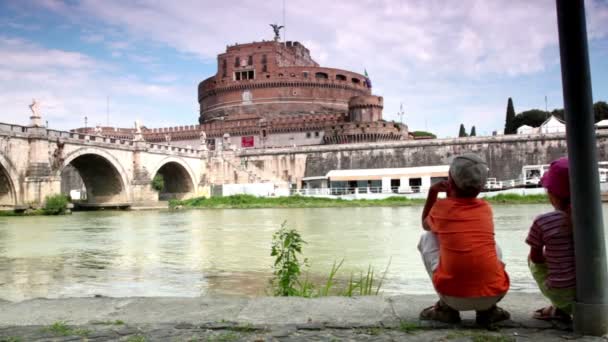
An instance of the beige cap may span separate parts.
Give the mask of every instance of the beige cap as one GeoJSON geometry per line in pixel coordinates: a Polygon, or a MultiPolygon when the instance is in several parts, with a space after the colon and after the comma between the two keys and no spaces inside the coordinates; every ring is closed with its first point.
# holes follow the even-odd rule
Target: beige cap
{"type": "Polygon", "coordinates": [[[464,190],[469,189],[481,190],[485,185],[488,173],[488,164],[475,154],[471,153],[465,153],[454,158],[450,166],[449,173],[456,186],[460,189],[464,190]]]}

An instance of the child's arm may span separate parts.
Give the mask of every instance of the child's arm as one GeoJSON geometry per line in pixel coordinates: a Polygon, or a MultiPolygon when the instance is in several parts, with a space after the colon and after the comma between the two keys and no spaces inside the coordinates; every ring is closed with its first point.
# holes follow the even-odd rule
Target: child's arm
{"type": "Polygon", "coordinates": [[[447,192],[449,185],[448,181],[443,181],[437,183],[432,186],[429,190],[424,208],[422,214],[422,225],[423,229],[429,231],[430,227],[426,219],[430,212],[437,199],[439,192],[447,192]]]}
{"type": "Polygon", "coordinates": [[[530,247],[529,259],[535,264],[544,263],[545,261],[544,253],[543,230],[539,227],[535,221],[532,225],[526,239],[526,242],[530,247]]]}
{"type": "Polygon", "coordinates": [[[543,251],[542,247],[541,249],[537,248],[531,247],[529,255],[529,258],[533,263],[538,264],[545,263],[545,259],[543,251]]]}

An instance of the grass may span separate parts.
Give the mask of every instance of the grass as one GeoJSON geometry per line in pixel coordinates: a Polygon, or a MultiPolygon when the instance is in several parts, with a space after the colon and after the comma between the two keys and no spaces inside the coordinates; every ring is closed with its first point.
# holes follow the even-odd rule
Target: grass
{"type": "Polygon", "coordinates": [[[410,334],[423,328],[416,322],[404,321],[400,321],[400,323],[398,329],[399,331],[404,332],[410,334]]]}
{"type": "Polygon", "coordinates": [[[23,342],[23,339],[20,337],[12,336],[8,336],[10,337],[6,337],[0,338],[0,342],[23,342]]]}
{"type": "Polygon", "coordinates": [[[514,342],[516,338],[508,336],[499,335],[482,332],[464,331],[456,331],[448,334],[445,338],[448,340],[456,339],[469,338],[473,342],[514,342]]]}
{"type": "Polygon", "coordinates": [[[500,194],[492,197],[485,198],[485,200],[492,204],[548,204],[549,202],[548,198],[546,194],[526,195],[524,196],[516,194],[500,194]]]}
{"type": "Polygon", "coordinates": [[[170,206],[173,207],[180,205],[188,208],[200,208],[221,209],[234,208],[238,209],[261,208],[314,208],[337,207],[358,207],[381,206],[406,206],[423,204],[424,200],[409,199],[402,197],[391,197],[380,200],[349,200],[325,198],[297,196],[281,197],[258,197],[250,195],[234,195],[232,196],[207,198],[203,197],[196,198],[180,201],[176,200],[170,201],[170,206]]]}
{"type": "Polygon", "coordinates": [[[144,336],[138,335],[134,335],[136,336],[131,336],[125,341],[128,342],[146,342],[146,340],[144,336]]]}
{"type": "Polygon", "coordinates": [[[66,322],[60,321],[54,323],[50,326],[44,329],[44,330],[52,333],[57,336],[80,336],[85,337],[89,335],[90,331],[86,329],[74,329],[68,326],[66,322]]]}
{"type": "Polygon", "coordinates": [[[0,217],[10,217],[17,216],[15,217],[26,216],[40,216],[45,215],[44,211],[41,209],[37,209],[25,212],[17,212],[10,210],[0,210],[0,217]]]}
{"type": "Polygon", "coordinates": [[[207,338],[207,342],[226,342],[235,341],[239,339],[240,335],[234,332],[223,332],[225,333],[220,333],[216,335],[207,338]]]}
{"type": "MultiPolygon", "coordinates": [[[[323,208],[346,207],[386,207],[419,206],[424,204],[425,199],[411,199],[399,196],[394,196],[383,199],[371,200],[362,199],[352,200],[345,200],[341,199],[297,196],[281,197],[258,197],[250,195],[235,195],[223,197],[213,197],[209,198],[201,197],[185,200],[171,200],[169,205],[173,208],[179,206],[187,208],[212,209],[242,209],[265,208],[323,208]]],[[[484,199],[492,204],[525,204],[548,203],[547,195],[527,195],[523,196],[514,194],[501,194],[484,199]]]]}

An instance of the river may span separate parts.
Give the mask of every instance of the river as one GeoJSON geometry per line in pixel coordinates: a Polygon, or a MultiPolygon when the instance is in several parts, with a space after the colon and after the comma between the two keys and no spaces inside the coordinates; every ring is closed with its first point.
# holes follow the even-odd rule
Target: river
{"type": "MultiPolygon", "coordinates": [[[[382,273],[391,261],[382,289],[385,294],[409,293],[413,294],[432,293],[433,289],[421,261],[416,247],[421,231],[419,223],[420,207],[379,208],[270,209],[162,211],[115,211],[77,212],[70,216],[46,217],[0,217],[0,299],[21,300],[38,297],[56,298],[100,295],[117,297],[132,296],[185,296],[218,295],[255,296],[266,295],[271,268],[270,246],[272,235],[284,221],[300,231],[306,242],[304,253],[310,264],[310,278],[320,280],[326,276],[335,261],[345,260],[339,276],[344,279],[367,269],[370,264],[377,274],[382,273]]],[[[494,205],[494,214],[497,240],[502,249],[512,283],[510,291],[537,291],[525,263],[528,251],[524,241],[531,222],[535,216],[550,209],[549,205],[494,205]]]]}

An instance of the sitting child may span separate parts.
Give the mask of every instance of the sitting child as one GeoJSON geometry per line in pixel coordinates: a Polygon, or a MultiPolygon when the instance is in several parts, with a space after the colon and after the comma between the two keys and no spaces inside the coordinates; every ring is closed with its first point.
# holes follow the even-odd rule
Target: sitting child
{"type": "Polygon", "coordinates": [[[424,263],[440,299],[435,305],[423,310],[420,315],[420,319],[454,323],[460,322],[459,311],[476,310],[476,323],[486,327],[496,322],[511,318],[510,314],[496,305],[509,290],[509,279],[499,255],[495,241],[492,211],[487,202],[477,198],[485,183],[488,171],[487,164],[475,154],[464,154],[454,158],[449,170],[449,176],[447,181],[434,184],[429,191],[422,217],[423,228],[428,231],[422,237],[418,246],[423,258],[424,263]],[[438,192],[446,192],[448,198],[437,200],[438,192]]]}
{"type": "Polygon", "coordinates": [[[575,297],[576,284],[574,246],[570,204],[569,177],[569,167],[567,158],[561,158],[552,162],[549,169],[542,177],[541,184],[546,190],[550,201],[555,210],[538,216],[534,221],[530,229],[526,242],[531,247],[528,263],[533,277],[543,295],[549,299],[552,305],[538,310],[534,313],[534,318],[545,320],[557,320],[570,321],[575,297]]]}

